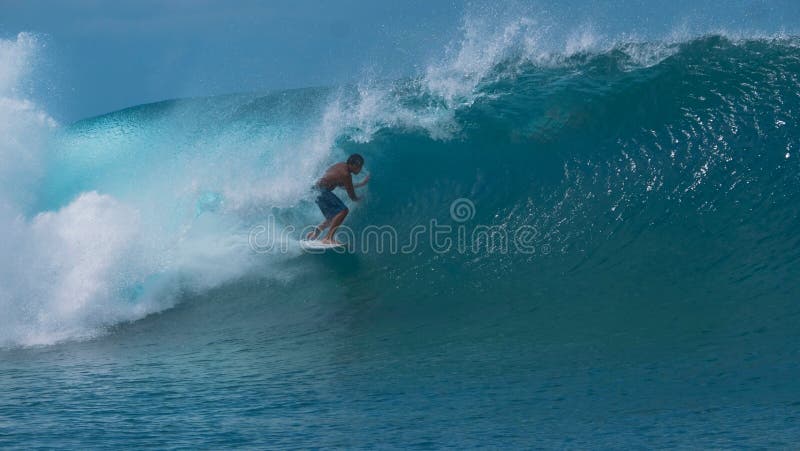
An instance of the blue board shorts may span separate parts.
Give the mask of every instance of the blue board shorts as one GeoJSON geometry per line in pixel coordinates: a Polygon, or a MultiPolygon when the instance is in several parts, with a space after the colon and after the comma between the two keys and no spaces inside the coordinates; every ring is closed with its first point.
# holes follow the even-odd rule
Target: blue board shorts
{"type": "Polygon", "coordinates": [[[331,219],[342,211],[347,209],[346,205],[331,191],[326,190],[322,190],[316,199],[317,204],[325,218],[329,220],[331,219]]]}

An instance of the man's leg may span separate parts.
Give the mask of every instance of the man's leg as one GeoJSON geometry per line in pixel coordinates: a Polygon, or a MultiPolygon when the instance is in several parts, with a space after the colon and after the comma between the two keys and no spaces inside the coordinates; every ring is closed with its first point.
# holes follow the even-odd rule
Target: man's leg
{"type": "Polygon", "coordinates": [[[306,237],[307,240],[316,240],[323,231],[330,225],[331,221],[327,219],[324,221],[316,227],[313,231],[309,233],[306,237]]]}
{"type": "Polygon", "coordinates": [[[335,239],[335,235],[336,231],[343,221],[349,212],[349,209],[345,208],[333,217],[330,221],[330,229],[327,235],[323,241],[325,243],[339,243],[335,239]]]}

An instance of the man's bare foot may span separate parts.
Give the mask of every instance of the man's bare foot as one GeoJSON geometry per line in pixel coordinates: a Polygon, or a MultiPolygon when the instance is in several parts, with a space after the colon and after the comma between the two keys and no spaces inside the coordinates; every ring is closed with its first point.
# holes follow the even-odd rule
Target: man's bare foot
{"type": "Polygon", "coordinates": [[[311,241],[317,239],[321,232],[318,227],[316,229],[310,232],[306,235],[306,239],[311,241]]]}

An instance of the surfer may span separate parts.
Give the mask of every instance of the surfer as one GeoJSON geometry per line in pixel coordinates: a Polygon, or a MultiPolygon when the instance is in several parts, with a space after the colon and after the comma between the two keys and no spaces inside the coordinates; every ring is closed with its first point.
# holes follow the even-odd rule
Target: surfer
{"type": "Polygon", "coordinates": [[[331,165],[313,187],[320,192],[315,201],[326,219],[307,235],[307,240],[316,240],[327,227],[331,228],[321,243],[336,245],[342,244],[335,240],[335,233],[350,211],[338,196],[331,192],[338,187],[343,187],[352,201],[358,201],[362,199],[356,195],[355,188],[366,185],[370,178],[369,174],[361,182],[354,184],[351,175],[360,173],[364,163],[364,158],[358,154],[351,154],[346,161],[331,165]]]}

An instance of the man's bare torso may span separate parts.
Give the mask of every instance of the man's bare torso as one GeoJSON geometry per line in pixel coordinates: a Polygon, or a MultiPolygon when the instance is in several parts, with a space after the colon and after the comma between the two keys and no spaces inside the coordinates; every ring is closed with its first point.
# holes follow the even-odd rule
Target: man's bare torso
{"type": "Polygon", "coordinates": [[[332,165],[319,180],[316,185],[318,187],[327,190],[332,190],[338,187],[345,187],[352,186],[352,176],[346,163],[343,162],[332,165]]]}

